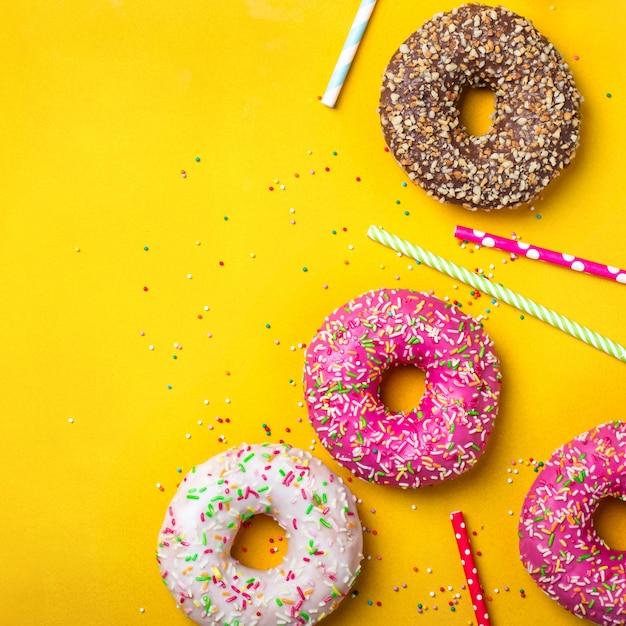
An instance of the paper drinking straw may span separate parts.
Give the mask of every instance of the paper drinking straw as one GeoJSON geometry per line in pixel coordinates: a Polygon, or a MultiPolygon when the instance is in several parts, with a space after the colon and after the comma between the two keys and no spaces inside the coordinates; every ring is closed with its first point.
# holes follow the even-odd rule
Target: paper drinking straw
{"type": "Polygon", "coordinates": [[[362,37],[377,0],[362,0],[333,72],[321,102],[330,108],[334,107],[353,59],[359,46],[362,37]]]}
{"type": "Polygon", "coordinates": [[[368,237],[390,248],[454,278],[545,322],[578,339],[616,358],[622,362],[626,362],[626,348],[615,342],[573,321],[554,311],[523,296],[432,253],[420,247],[372,225],[367,232],[368,237]]]}
{"type": "Polygon", "coordinates": [[[450,514],[450,516],[462,564],[478,626],[489,626],[491,624],[484,596],[484,592],[480,583],[476,566],[462,511],[455,511],[450,514]]]}
{"type": "Polygon", "coordinates": [[[584,259],[571,255],[550,250],[519,241],[505,238],[492,234],[462,226],[456,226],[454,233],[455,237],[482,245],[486,247],[493,248],[526,257],[530,259],[538,260],[566,267],[575,271],[582,272],[606,278],[624,284],[626,283],[626,270],[584,259]]]}

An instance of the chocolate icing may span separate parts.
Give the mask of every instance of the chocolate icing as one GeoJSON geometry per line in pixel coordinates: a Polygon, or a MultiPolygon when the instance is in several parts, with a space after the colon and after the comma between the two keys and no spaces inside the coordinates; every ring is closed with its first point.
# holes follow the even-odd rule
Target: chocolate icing
{"type": "Polygon", "coordinates": [[[472,210],[479,208],[487,210],[513,207],[532,201],[543,188],[569,164],[579,143],[579,109],[582,99],[567,65],[554,46],[534,28],[531,22],[504,8],[470,4],[435,16],[409,37],[393,56],[384,73],[379,110],[383,133],[393,155],[412,180],[440,200],[460,204],[472,210]],[[471,136],[460,122],[459,100],[464,90],[472,87],[487,87],[495,92],[495,108],[491,130],[480,136],[471,136]]]}

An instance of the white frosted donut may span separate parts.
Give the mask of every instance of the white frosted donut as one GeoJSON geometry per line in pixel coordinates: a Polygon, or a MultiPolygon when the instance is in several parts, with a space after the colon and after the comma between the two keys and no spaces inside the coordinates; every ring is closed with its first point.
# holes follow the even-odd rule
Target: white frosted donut
{"type": "Polygon", "coordinates": [[[362,530],[353,496],[341,479],[320,461],[304,451],[284,445],[252,445],[243,444],[216,456],[193,468],[183,481],[168,508],[159,536],[157,556],[163,580],[184,613],[198,624],[254,626],[315,623],[334,610],[349,590],[359,572],[362,555],[362,530]],[[235,538],[243,523],[256,514],[269,515],[283,528],[288,542],[287,553],[281,564],[267,570],[259,570],[243,565],[229,554],[235,538]]]}
{"type": "Polygon", "coordinates": [[[535,480],[524,501],[519,524],[520,555],[525,568],[544,592],[575,615],[605,626],[623,626],[626,622],[626,552],[610,548],[597,533],[593,524],[593,516],[603,498],[613,497],[626,500],[626,422],[616,421],[600,425],[578,436],[554,452],[535,480]]]}

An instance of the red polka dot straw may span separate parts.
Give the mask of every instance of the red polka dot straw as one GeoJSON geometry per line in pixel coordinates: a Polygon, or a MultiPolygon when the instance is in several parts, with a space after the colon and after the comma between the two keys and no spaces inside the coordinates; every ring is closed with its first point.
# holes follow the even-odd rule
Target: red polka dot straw
{"type": "Polygon", "coordinates": [[[471,548],[471,546],[462,511],[454,511],[450,516],[456,539],[464,571],[478,626],[491,626],[490,620],[482,587],[479,580],[477,569],[471,548]]]}

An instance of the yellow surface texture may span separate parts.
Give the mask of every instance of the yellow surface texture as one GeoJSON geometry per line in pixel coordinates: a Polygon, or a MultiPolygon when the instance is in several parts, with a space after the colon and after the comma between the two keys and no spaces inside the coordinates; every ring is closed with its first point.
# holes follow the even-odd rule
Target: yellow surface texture
{"type": "MultiPolygon", "coordinates": [[[[462,248],[452,234],[458,223],[621,267],[626,266],[625,114],[626,74],[623,69],[626,4],[607,0],[509,0],[507,7],[533,20],[569,62],[584,99],[581,147],[571,167],[530,207],[484,214],[439,204],[410,182],[385,149],[376,108],[382,71],[400,43],[434,13],[456,6],[448,0],[379,0],[335,109],[319,103],[358,6],[358,1],[316,0],[21,0],[0,5],[0,221],[1,473],[0,623],[8,625],[175,625],[188,623],[161,582],[155,559],[157,535],[169,501],[189,467],[235,444],[283,440],[308,450],[349,479],[317,441],[303,405],[302,375],[304,348],[329,312],[366,290],[381,287],[413,288],[461,302],[464,311],[482,317],[502,361],[504,378],[497,427],[479,464],[462,478],[419,491],[401,491],[351,480],[365,530],[365,559],[355,590],[323,624],[349,626],[375,623],[464,626],[476,624],[449,520],[451,510],[464,510],[495,626],[581,623],[540,592],[518,561],[517,523],[522,501],[536,475],[536,465],[560,445],[596,424],[622,416],[626,364],[515,310],[368,240],[365,231],[373,223],[499,282],[623,344],[626,286],[487,249],[462,248]]],[[[624,548],[625,510],[606,506],[600,525],[610,544],[624,548]]],[[[388,384],[388,404],[407,402],[421,382],[403,373],[388,384]]],[[[278,541],[273,528],[246,532],[261,564],[278,541]]]]}

